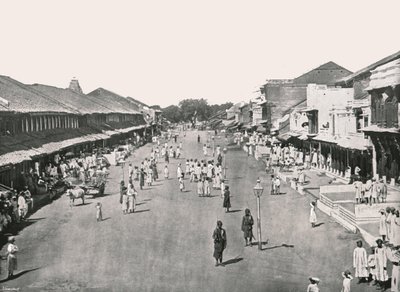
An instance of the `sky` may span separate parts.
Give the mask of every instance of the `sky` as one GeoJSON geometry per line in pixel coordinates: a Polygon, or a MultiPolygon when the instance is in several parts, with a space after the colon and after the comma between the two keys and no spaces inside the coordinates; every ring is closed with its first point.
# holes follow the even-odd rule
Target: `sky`
{"type": "Polygon", "coordinates": [[[333,61],[352,71],[356,71],[384,57],[400,50],[399,22],[400,1],[338,0],[333,1],[313,0],[240,1],[236,0],[145,0],[141,1],[63,0],[36,0],[6,1],[0,0],[0,75],[6,75],[28,84],[39,83],[66,88],[71,78],[77,77],[85,94],[101,86],[123,96],[131,96],[151,105],[157,104],[163,107],[174,104],[185,98],[206,98],[210,104],[245,101],[258,96],[256,92],[266,79],[293,78],[329,61],[333,61]]]}

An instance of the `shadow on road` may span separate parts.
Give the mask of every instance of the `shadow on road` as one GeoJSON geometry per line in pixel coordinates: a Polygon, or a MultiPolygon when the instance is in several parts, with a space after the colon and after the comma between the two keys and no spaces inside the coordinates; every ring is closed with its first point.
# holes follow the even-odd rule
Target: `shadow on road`
{"type": "Polygon", "coordinates": [[[93,203],[94,202],[84,202],[86,203],[82,204],[73,205],[73,207],[79,207],[89,205],[93,203]]]}
{"type": "Polygon", "coordinates": [[[316,227],[318,227],[324,224],[324,222],[320,222],[322,223],[318,223],[314,225],[314,229],[316,227]]]}
{"type": "Polygon", "coordinates": [[[111,219],[111,217],[107,217],[103,219],[102,220],[102,221],[106,221],[110,219],[111,219]]]}
{"type": "Polygon", "coordinates": [[[237,257],[226,261],[220,264],[223,266],[224,266],[237,263],[243,260],[243,258],[241,257],[237,257]]]}
{"type": "Polygon", "coordinates": [[[8,281],[16,279],[27,273],[40,269],[40,267],[36,268],[30,269],[27,270],[24,270],[16,274],[11,278],[7,278],[2,280],[0,280],[0,283],[8,282],[8,281]]]}
{"type": "Polygon", "coordinates": [[[144,210],[140,210],[133,212],[135,213],[139,213],[146,212],[150,211],[150,209],[146,209],[144,210]]]}
{"type": "Polygon", "coordinates": [[[136,206],[138,206],[146,204],[146,202],[142,202],[140,203],[136,203],[136,206]]]}
{"type": "MultiPolygon", "coordinates": [[[[258,245],[258,241],[254,242],[253,243],[252,241],[251,246],[257,246],[258,245]]],[[[268,244],[268,240],[266,241],[262,241],[261,244],[264,245],[268,244]]]]}
{"type": "Polygon", "coordinates": [[[278,245],[264,248],[261,250],[269,250],[283,247],[290,248],[294,248],[294,245],[284,244],[280,244],[282,245],[278,245]]]}
{"type": "Polygon", "coordinates": [[[236,209],[238,210],[231,210],[227,213],[234,213],[242,211],[241,209],[236,209]]]}
{"type": "Polygon", "coordinates": [[[143,201],[147,202],[153,200],[151,199],[144,199],[143,201]]]}

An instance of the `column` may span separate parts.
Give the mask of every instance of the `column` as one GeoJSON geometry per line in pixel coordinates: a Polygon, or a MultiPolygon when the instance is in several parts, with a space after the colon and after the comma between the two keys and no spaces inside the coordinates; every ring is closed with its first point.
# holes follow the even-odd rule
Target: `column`
{"type": "Polygon", "coordinates": [[[34,130],[34,126],[33,117],[30,117],[31,125],[31,132],[35,131],[34,130]]]}
{"type": "MultiPolygon", "coordinates": [[[[372,144],[372,169],[373,177],[376,177],[377,173],[377,157],[376,148],[374,143],[370,143],[372,144]]],[[[369,136],[369,140],[371,141],[371,139],[369,136]]]]}

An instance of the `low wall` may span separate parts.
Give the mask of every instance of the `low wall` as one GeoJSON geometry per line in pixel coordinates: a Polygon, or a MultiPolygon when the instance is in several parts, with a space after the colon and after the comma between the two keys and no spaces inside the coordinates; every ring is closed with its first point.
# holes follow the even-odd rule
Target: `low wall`
{"type": "Polygon", "coordinates": [[[353,185],[338,185],[332,184],[334,185],[325,185],[320,187],[320,192],[321,194],[334,193],[351,192],[355,192],[355,189],[353,185]]]}

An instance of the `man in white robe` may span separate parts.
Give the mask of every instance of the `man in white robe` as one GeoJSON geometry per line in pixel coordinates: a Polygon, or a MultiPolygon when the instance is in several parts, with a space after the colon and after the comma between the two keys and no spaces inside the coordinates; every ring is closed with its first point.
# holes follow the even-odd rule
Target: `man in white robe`
{"type": "Polygon", "coordinates": [[[381,215],[379,221],[379,234],[382,238],[383,242],[384,241],[386,240],[387,232],[387,226],[385,210],[383,209],[380,210],[381,215]]]}
{"type": "Polygon", "coordinates": [[[383,247],[383,240],[379,238],[379,239],[376,240],[377,245],[378,245],[375,250],[375,265],[376,279],[380,287],[380,288],[384,289],[385,288],[385,284],[388,279],[387,268],[387,255],[386,248],[383,247]]]}
{"type": "Polygon", "coordinates": [[[359,277],[359,282],[360,284],[363,280],[367,281],[368,279],[368,273],[367,269],[368,267],[367,254],[365,248],[362,247],[362,241],[360,240],[358,241],[357,242],[357,246],[354,250],[353,255],[353,266],[355,270],[355,277],[359,277]]]}
{"type": "Polygon", "coordinates": [[[391,291],[395,292],[399,292],[400,287],[399,283],[400,277],[400,270],[399,266],[400,258],[400,253],[397,248],[392,247],[394,248],[387,247],[386,250],[388,260],[392,262],[392,266],[391,287],[391,291]]]}

